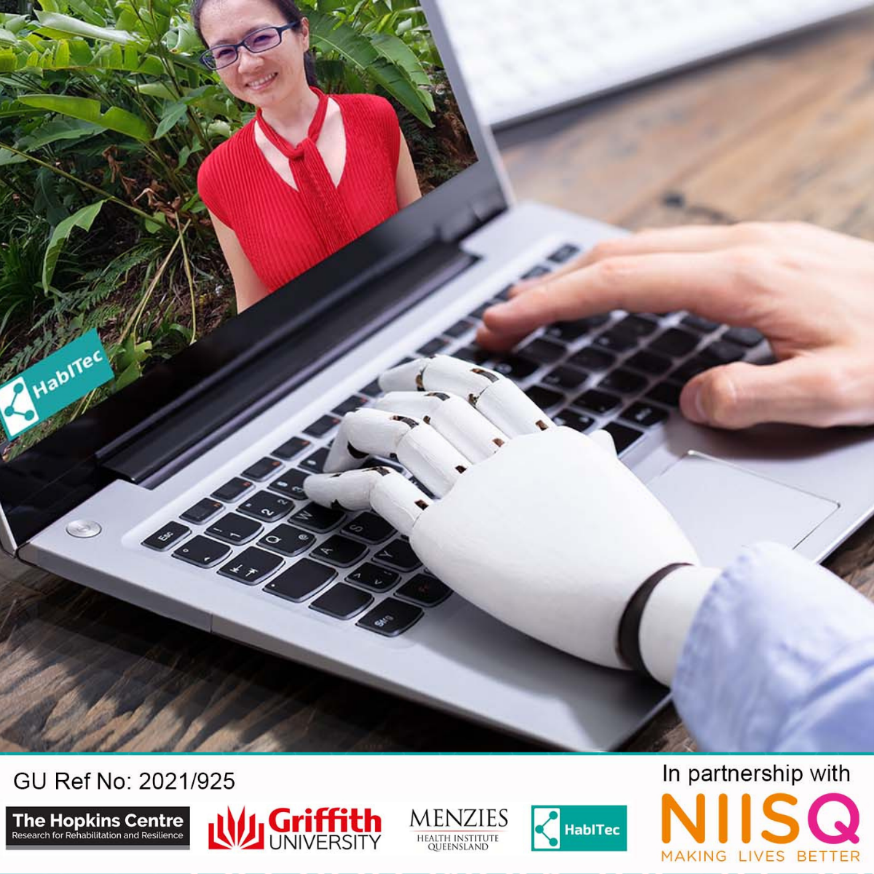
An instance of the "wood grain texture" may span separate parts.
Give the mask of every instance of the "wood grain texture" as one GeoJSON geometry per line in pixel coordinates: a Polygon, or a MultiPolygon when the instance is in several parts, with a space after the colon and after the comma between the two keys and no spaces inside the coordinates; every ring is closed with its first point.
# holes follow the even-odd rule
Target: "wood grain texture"
{"type": "MultiPolygon", "coordinates": [[[[874,239],[874,13],[867,13],[801,36],[503,132],[499,139],[517,193],[631,228],[746,219],[804,219],[874,239]]],[[[7,559],[0,561],[0,750],[385,751],[529,751],[537,748],[438,712],[203,633],[7,559]]],[[[869,597],[874,597],[874,526],[872,522],[859,531],[826,564],[869,597]]],[[[667,709],[625,746],[632,750],[687,751],[695,746],[673,709],[667,709]]]]}

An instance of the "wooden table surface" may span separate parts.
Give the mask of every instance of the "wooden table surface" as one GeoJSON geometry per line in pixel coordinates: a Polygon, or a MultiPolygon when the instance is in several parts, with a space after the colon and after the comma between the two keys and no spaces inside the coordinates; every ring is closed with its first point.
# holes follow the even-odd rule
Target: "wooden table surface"
{"type": "MultiPolygon", "coordinates": [[[[874,12],[866,12],[822,29],[504,131],[497,137],[519,198],[540,200],[632,229],[690,222],[801,219],[874,240],[874,12]]],[[[522,751],[538,749],[514,739],[321,672],[228,642],[4,558],[0,569],[0,750],[257,751],[522,751]]],[[[874,597],[874,522],[867,524],[830,559],[827,566],[870,597],[874,597]]],[[[632,750],[693,750],[690,735],[670,707],[626,746],[632,750]]]]}

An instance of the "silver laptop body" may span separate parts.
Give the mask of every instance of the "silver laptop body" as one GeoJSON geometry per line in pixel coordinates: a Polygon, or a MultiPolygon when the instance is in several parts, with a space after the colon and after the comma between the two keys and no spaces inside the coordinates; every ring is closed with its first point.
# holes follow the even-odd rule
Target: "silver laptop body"
{"type": "MultiPolygon", "coordinates": [[[[27,563],[193,626],[554,747],[575,750],[608,749],[622,742],[666,702],[666,689],[629,674],[597,668],[555,651],[504,626],[455,596],[423,611],[423,618],[398,637],[386,637],[333,617],[272,594],[264,585],[249,586],[142,545],[144,539],[318,420],[394,364],[446,330],[537,265],[557,266],[551,258],[571,244],[583,249],[621,230],[535,203],[510,205],[488,133],[478,126],[433,0],[422,1],[480,159],[476,167],[429,195],[442,211],[438,242],[452,257],[436,258],[434,269],[392,300],[380,300],[368,322],[361,296],[300,323],[295,348],[238,360],[172,404],[168,415],[153,415],[95,455],[107,482],[79,503],[64,479],[66,508],[34,531],[35,510],[10,508],[1,478],[3,547],[27,563]]],[[[813,560],[822,560],[874,511],[874,447],[870,431],[766,427],[742,433],[722,433],[689,425],[670,405],[653,405],[668,417],[662,424],[646,425],[616,416],[645,397],[657,378],[643,390],[626,394],[621,407],[603,415],[589,411],[593,428],[612,420],[641,435],[625,449],[623,460],[661,497],[693,539],[704,563],[721,566],[744,544],[767,538],[786,543],[813,560]]],[[[407,229],[422,224],[426,207],[397,216],[393,227],[407,229]]],[[[554,364],[539,366],[521,381],[525,388],[541,383],[554,364]]],[[[655,337],[679,325],[686,314],[674,314],[660,321],[655,337]]],[[[472,344],[472,330],[450,339],[448,353],[472,344]]],[[[568,356],[588,347],[596,331],[568,343],[568,356]]],[[[304,456],[328,444],[333,431],[312,440],[304,456]]],[[[277,462],[276,473],[297,468],[300,458],[277,462]]],[[[368,546],[367,557],[377,561],[384,544],[368,546]]],[[[315,535],[316,546],[340,529],[315,535]]],[[[404,271],[389,251],[390,270],[404,271]]],[[[751,358],[768,354],[759,346],[748,353],[751,358]]],[[[582,389],[599,384],[596,372],[582,389]]],[[[614,313],[605,330],[625,316],[614,313]]],[[[345,249],[330,262],[351,258],[345,249]]],[[[378,288],[382,280],[359,273],[378,288]]],[[[338,568],[338,581],[351,569],[338,568]]],[[[633,352],[618,354],[622,364],[633,352]]]]}

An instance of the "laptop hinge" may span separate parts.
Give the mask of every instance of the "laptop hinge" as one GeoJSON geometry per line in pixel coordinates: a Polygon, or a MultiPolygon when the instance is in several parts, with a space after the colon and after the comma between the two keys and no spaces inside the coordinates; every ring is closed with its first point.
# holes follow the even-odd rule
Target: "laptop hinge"
{"type": "Polygon", "coordinates": [[[2,504],[0,504],[0,548],[12,557],[16,556],[18,547],[14,536],[3,509],[2,504]]]}

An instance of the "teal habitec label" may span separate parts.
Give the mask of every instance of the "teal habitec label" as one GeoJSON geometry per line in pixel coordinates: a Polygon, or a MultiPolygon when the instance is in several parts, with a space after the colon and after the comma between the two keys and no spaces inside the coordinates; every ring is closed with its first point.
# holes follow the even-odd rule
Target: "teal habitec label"
{"type": "Polygon", "coordinates": [[[0,420],[9,439],[13,439],[115,377],[96,330],[93,329],[23,372],[0,388],[0,420]]]}
{"type": "Polygon", "coordinates": [[[567,806],[558,805],[554,806],[532,806],[532,851],[627,851],[627,806],[611,805],[567,806]]]}

